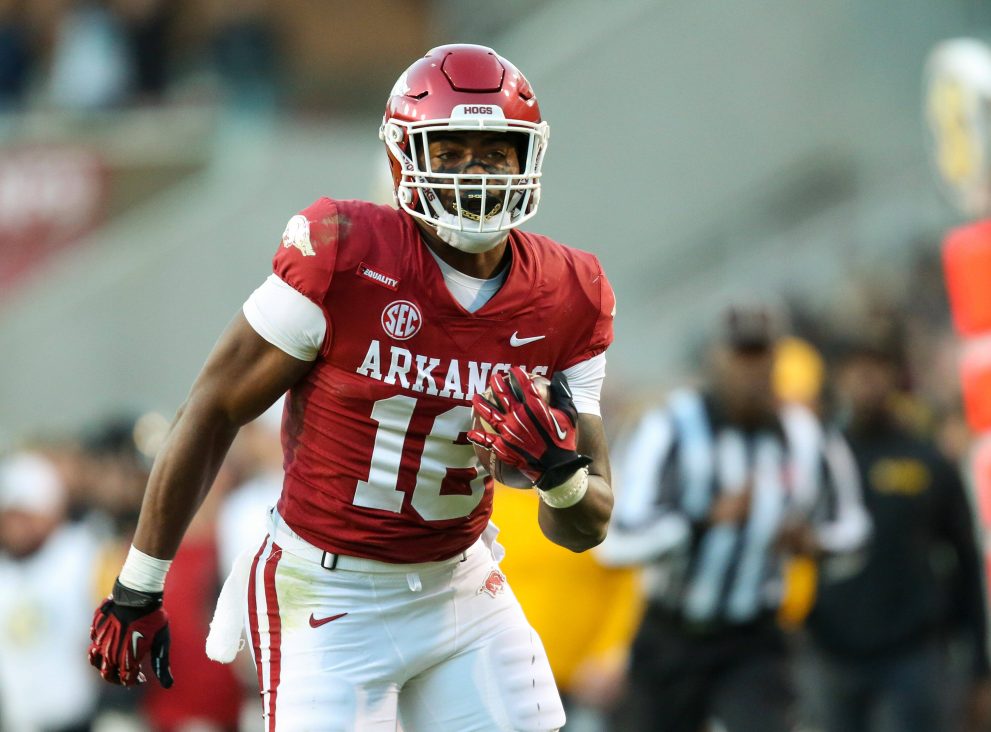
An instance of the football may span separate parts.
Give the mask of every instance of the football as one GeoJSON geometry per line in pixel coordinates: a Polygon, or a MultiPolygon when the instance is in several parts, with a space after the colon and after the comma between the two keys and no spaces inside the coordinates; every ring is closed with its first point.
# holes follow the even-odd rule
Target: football
{"type": "MultiPolygon", "coordinates": [[[[497,482],[510,487],[522,489],[528,489],[534,487],[530,480],[516,468],[503,462],[497,458],[494,452],[478,445],[473,445],[476,456],[484,468],[497,482]]],[[[547,378],[538,375],[531,377],[531,381],[536,387],[539,394],[545,402],[549,401],[549,388],[550,382],[547,378]]],[[[494,432],[493,428],[476,412],[473,417],[473,427],[488,432],[494,432]]],[[[485,392],[484,396],[491,401],[491,389],[485,392]]]]}

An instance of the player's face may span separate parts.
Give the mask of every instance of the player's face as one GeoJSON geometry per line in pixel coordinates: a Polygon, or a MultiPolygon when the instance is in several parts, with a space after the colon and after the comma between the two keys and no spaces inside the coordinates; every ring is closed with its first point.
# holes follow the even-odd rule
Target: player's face
{"type": "MultiPolygon", "coordinates": [[[[512,133],[462,131],[432,134],[429,139],[428,150],[431,171],[441,173],[469,175],[473,173],[480,175],[513,175],[521,172],[521,161],[516,145],[517,141],[512,133]]],[[[461,203],[469,217],[481,216],[482,198],[481,178],[469,178],[462,181],[461,203]]],[[[486,217],[493,216],[502,210],[504,196],[492,192],[491,184],[485,196],[486,217]]],[[[444,208],[451,213],[457,214],[456,197],[454,190],[437,189],[437,193],[444,208]]]]}

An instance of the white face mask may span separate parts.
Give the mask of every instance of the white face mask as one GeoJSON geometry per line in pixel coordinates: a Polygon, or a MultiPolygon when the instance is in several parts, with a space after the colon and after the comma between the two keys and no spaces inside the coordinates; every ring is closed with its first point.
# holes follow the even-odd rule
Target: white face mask
{"type": "MultiPolygon", "coordinates": [[[[489,251],[497,246],[508,238],[508,230],[480,231],[464,231],[437,225],[435,232],[440,239],[451,246],[464,252],[474,254],[489,251]]],[[[454,216],[444,213],[453,220],[454,216]]]]}
{"type": "Polygon", "coordinates": [[[443,242],[464,252],[477,253],[490,250],[505,240],[510,230],[529,220],[536,212],[540,194],[541,165],[549,133],[546,123],[535,123],[504,119],[500,107],[492,107],[493,119],[461,115],[461,107],[456,107],[451,118],[411,122],[384,120],[380,133],[391,155],[403,171],[396,190],[396,200],[402,210],[432,227],[443,242]],[[514,174],[442,173],[420,168],[418,151],[428,150],[427,133],[459,131],[469,132],[487,130],[526,135],[528,139],[524,170],[514,174]],[[502,210],[487,217],[470,213],[461,203],[462,190],[485,190],[486,200],[501,200],[506,203],[502,210]],[[455,214],[443,208],[437,195],[438,191],[450,191],[455,198],[455,214]]]}

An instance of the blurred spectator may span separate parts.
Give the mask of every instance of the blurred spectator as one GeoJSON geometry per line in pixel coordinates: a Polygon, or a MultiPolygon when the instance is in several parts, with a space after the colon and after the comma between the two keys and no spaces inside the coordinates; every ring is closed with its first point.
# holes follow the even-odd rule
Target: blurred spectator
{"type": "Polygon", "coordinates": [[[884,729],[925,732],[960,729],[947,718],[945,640],[960,635],[969,650],[970,730],[986,729],[991,719],[991,681],[986,644],[987,622],[980,560],[969,503],[958,472],[928,440],[922,439],[900,423],[901,403],[899,388],[904,364],[902,340],[889,323],[867,322],[841,345],[835,378],[841,418],[863,482],[866,505],[873,519],[874,535],[863,565],[855,568],[825,565],[820,576],[818,600],[808,625],[817,650],[816,679],[820,711],[828,732],[865,732],[884,729]],[[933,562],[940,547],[951,549],[956,570],[948,577],[938,577],[933,562]],[[886,728],[879,712],[890,714],[886,728]]]}
{"type": "Polygon", "coordinates": [[[51,100],[57,106],[73,110],[85,111],[117,106],[126,100],[132,81],[132,71],[127,42],[121,22],[103,0],[75,0],[60,18],[56,31],[49,81],[51,100]]]}
{"type": "MultiPolygon", "coordinates": [[[[126,414],[105,418],[84,432],[80,439],[81,453],[68,461],[60,460],[59,465],[70,471],[75,467],[79,472],[72,482],[78,485],[72,493],[76,501],[73,510],[74,516],[100,534],[101,542],[95,568],[95,581],[100,598],[109,594],[132,537],[153,455],[167,428],[167,421],[160,415],[150,413],[137,418],[126,414]]],[[[101,720],[109,710],[118,723],[136,718],[142,694],[132,689],[99,684],[101,720]]]]}
{"type": "Polygon", "coordinates": [[[98,688],[86,658],[86,634],[79,631],[90,624],[95,593],[94,580],[98,543],[84,525],[65,523],[66,496],[55,467],[38,454],[19,453],[0,460],[0,656],[0,728],[14,732],[37,730],[64,731],[88,730],[97,705],[98,688]]]}
{"type": "Polygon", "coordinates": [[[84,434],[83,445],[87,460],[90,507],[102,513],[112,521],[117,534],[129,542],[135,526],[150,468],[153,452],[143,451],[136,439],[138,425],[140,420],[130,416],[119,416],[106,419],[84,434]]]}
{"type": "Polygon", "coordinates": [[[0,0],[0,112],[17,109],[22,105],[28,84],[33,57],[29,32],[24,15],[23,0],[0,0]]]}
{"type": "Polygon", "coordinates": [[[138,100],[153,101],[161,99],[164,94],[168,80],[171,55],[169,32],[175,5],[165,0],[113,0],[112,6],[120,20],[125,38],[131,69],[131,91],[138,100]]]}
{"type": "Polygon", "coordinates": [[[223,91],[233,105],[242,109],[267,109],[274,103],[277,59],[277,44],[269,14],[270,6],[266,0],[251,0],[235,3],[214,0],[209,6],[212,17],[213,35],[210,44],[214,65],[220,77],[223,91]]]}
{"type": "Polygon", "coordinates": [[[590,552],[576,554],[549,542],[540,531],[535,519],[539,501],[534,491],[515,489],[497,485],[492,520],[501,529],[499,540],[506,548],[506,556],[500,563],[531,624],[542,640],[568,713],[567,729],[576,732],[591,732],[602,729],[606,716],[621,696],[630,645],[643,610],[635,571],[627,569],[610,569],[602,566],[590,552]],[[563,602],[575,611],[562,612],[563,602]]]}
{"type": "Polygon", "coordinates": [[[703,391],[681,390],[671,395],[667,407],[647,412],[617,459],[618,493],[612,527],[600,553],[612,564],[647,563],[648,608],[633,647],[629,694],[619,713],[617,729],[697,732],[713,717],[729,732],[778,732],[792,729],[795,711],[786,644],[775,618],[781,603],[785,561],[792,556],[814,557],[856,549],[866,538],[869,524],[859,498],[855,469],[844,445],[833,436],[824,436],[812,413],[798,405],[778,406],[772,391],[773,354],[780,334],[780,320],[772,309],[758,305],[733,307],[726,312],[720,336],[712,351],[708,385],[703,391]]]}
{"type": "Polygon", "coordinates": [[[75,436],[45,436],[27,441],[26,446],[29,451],[39,453],[55,467],[65,490],[67,519],[73,522],[82,518],[92,509],[92,489],[90,481],[94,476],[90,466],[88,456],[80,440],[75,436]]]}

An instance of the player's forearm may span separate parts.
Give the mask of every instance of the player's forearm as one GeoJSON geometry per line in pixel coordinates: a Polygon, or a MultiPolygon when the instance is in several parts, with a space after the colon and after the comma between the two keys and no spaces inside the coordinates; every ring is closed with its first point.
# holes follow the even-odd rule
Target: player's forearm
{"type": "Polygon", "coordinates": [[[602,476],[590,475],[587,491],[581,501],[575,505],[567,508],[554,508],[542,502],[538,514],[538,522],[544,535],[551,541],[574,552],[583,552],[596,546],[604,540],[613,506],[613,493],[608,483],[602,476]]]}
{"type": "Polygon", "coordinates": [[[238,425],[220,411],[209,404],[191,400],[180,411],[165,443],[155,462],[144,498],[133,543],[136,548],[152,557],[171,559],[175,554],[185,531],[213,482],[238,429],[238,425]]]}

